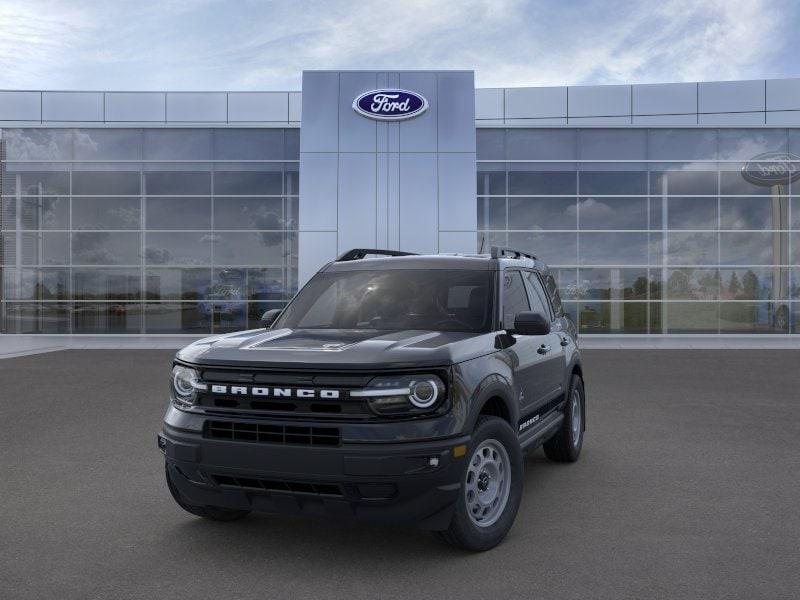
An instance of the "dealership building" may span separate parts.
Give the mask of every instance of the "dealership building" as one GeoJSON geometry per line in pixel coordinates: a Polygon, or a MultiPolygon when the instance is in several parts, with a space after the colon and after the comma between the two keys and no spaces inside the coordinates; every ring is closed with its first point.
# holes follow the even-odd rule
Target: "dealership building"
{"type": "Polygon", "coordinates": [[[472,71],[306,71],[301,91],[225,92],[0,91],[0,265],[0,334],[210,334],[254,327],[263,311],[282,306],[319,267],[349,248],[389,248],[422,253],[487,251],[494,244],[530,251],[550,264],[559,282],[564,304],[583,334],[663,335],[692,334],[800,335],[800,180],[800,79],[631,85],[475,89],[472,71]],[[414,115],[388,120],[356,110],[358,97],[380,90],[407,93],[425,103],[414,115]]]}

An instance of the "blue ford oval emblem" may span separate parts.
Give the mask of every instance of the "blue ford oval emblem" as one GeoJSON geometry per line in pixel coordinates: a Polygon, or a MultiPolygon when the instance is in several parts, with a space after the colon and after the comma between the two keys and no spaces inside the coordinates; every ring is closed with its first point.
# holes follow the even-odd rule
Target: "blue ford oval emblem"
{"type": "Polygon", "coordinates": [[[366,117],[379,120],[401,120],[414,117],[424,112],[428,107],[428,102],[423,96],[410,91],[398,89],[381,89],[367,92],[357,97],[353,103],[353,110],[366,117]]]}
{"type": "Polygon", "coordinates": [[[742,168],[742,177],[752,184],[762,186],[785,185],[798,180],[800,176],[800,156],[784,152],[768,152],[757,156],[748,161],[742,168]]]}

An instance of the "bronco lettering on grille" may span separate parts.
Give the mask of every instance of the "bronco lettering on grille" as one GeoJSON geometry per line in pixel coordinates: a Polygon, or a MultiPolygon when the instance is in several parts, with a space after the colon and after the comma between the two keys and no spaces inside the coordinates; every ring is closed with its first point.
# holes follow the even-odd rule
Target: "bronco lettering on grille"
{"type": "Polygon", "coordinates": [[[292,388],[241,386],[232,386],[213,384],[210,391],[215,394],[251,396],[266,397],[278,397],[308,399],[336,399],[340,398],[340,391],[329,389],[314,389],[292,388]]]}

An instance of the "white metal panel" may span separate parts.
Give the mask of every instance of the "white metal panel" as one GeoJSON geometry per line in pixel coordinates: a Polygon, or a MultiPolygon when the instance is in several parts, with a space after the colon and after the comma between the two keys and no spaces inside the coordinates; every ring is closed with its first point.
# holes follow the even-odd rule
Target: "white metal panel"
{"type": "Polygon", "coordinates": [[[335,231],[337,227],[338,162],[338,153],[306,153],[300,152],[300,186],[301,200],[299,204],[299,228],[306,231],[315,230],[322,230],[335,231]]]}
{"type": "Polygon", "coordinates": [[[699,93],[698,100],[700,113],[713,113],[759,111],[765,110],[765,80],[749,80],[745,81],[704,82],[698,84],[699,93]]]}
{"type": "Polygon", "coordinates": [[[437,74],[438,128],[438,152],[475,152],[476,136],[475,137],[474,72],[441,72],[437,74]]]}
{"type": "Polygon", "coordinates": [[[438,200],[439,228],[445,230],[477,230],[477,213],[475,177],[465,175],[475,173],[475,155],[470,153],[440,153],[438,157],[438,200]]]}
{"type": "Polygon", "coordinates": [[[302,96],[301,92],[289,92],[289,122],[301,122],[302,106],[302,96]]]}
{"type": "Polygon", "coordinates": [[[631,87],[627,85],[608,85],[604,86],[581,86],[568,88],[568,115],[570,119],[574,117],[617,116],[631,114],[631,87]]]}
{"type": "Polygon", "coordinates": [[[477,233],[474,231],[441,231],[439,234],[439,253],[475,253],[477,250],[477,233]]]}
{"type": "Polygon", "coordinates": [[[338,203],[338,248],[340,252],[356,247],[375,247],[376,241],[376,153],[339,153],[338,203]]]}
{"type": "Polygon", "coordinates": [[[475,90],[475,116],[476,120],[489,119],[498,119],[502,120],[504,117],[504,88],[486,88],[475,90]]]}
{"type": "Polygon", "coordinates": [[[507,119],[505,122],[506,125],[522,126],[527,127],[540,127],[563,126],[567,125],[567,117],[561,117],[559,118],[547,118],[525,119],[507,119]]]}
{"type": "Polygon", "coordinates": [[[505,119],[549,118],[567,117],[567,87],[542,87],[540,88],[506,88],[505,93],[505,119]]]}
{"type": "Polygon", "coordinates": [[[438,249],[437,167],[437,158],[435,153],[400,153],[400,218],[399,227],[400,249],[420,253],[435,253],[438,249]]]}
{"type": "Polygon", "coordinates": [[[107,92],[105,96],[105,116],[107,122],[164,122],[166,118],[166,94],[159,92],[107,92]]]}
{"type": "Polygon", "coordinates": [[[167,94],[167,120],[173,122],[227,122],[227,103],[226,94],[221,92],[176,92],[167,94]]]}
{"type": "Polygon", "coordinates": [[[747,126],[764,125],[765,121],[765,112],[751,112],[749,113],[743,112],[741,113],[725,113],[699,114],[699,124],[713,126],[747,126]]]}
{"type": "Polygon", "coordinates": [[[302,109],[303,119],[301,130],[301,152],[338,152],[338,126],[339,104],[339,72],[311,72],[305,71],[303,75],[302,109]]]}
{"type": "Polygon", "coordinates": [[[42,117],[44,121],[64,121],[103,122],[103,94],[99,92],[43,92],[42,97],[42,117]]]}
{"type": "Polygon", "coordinates": [[[633,103],[632,110],[634,115],[669,115],[693,113],[697,113],[697,83],[670,83],[668,84],[645,84],[632,86],[632,97],[633,103]]]}
{"type": "Polygon", "coordinates": [[[633,125],[662,126],[684,126],[697,124],[697,114],[693,114],[677,115],[645,115],[641,116],[633,115],[633,125]]]}
{"type": "Polygon", "coordinates": [[[356,97],[365,92],[376,89],[377,78],[375,72],[342,72],[339,79],[339,131],[338,135],[340,152],[376,152],[376,121],[359,114],[352,108],[352,103],[356,97]]]}
{"type": "Polygon", "coordinates": [[[771,111],[800,110],[800,78],[792,79],[778,79],[766,81],[766,110],[771,111]]]}
{"type": "Polygon", "coordinates": [[[15,91],[0,91],[0,121],[40,121],[41,117],[41,92],[15,91]]]}
{"type": "Polygon", "coordinates": [[[300,231],[298,239],[299,245],[302,249],[298,257],[298,280],[300,286],[304,285],[325,264],[336,258],[337,254],[337,232],[300,231]]]}
{"type": "Polygon", "coordinates": [[[288,93],[284,92],[233,92],[228,94],[228,122],[288,122],[289,102],[288,93]]]}
{"type": "Polygon", "coordinates": [[[399,88],[409,90],[420,94],[426,98],[429,104],[428,109],[417,117],[399,122],[400,152],[435,152],[437,148],[437,115],[438,111],[437,92],[437,74],[430,72],[401,72],[399,76],[399,88]]]}
{"type": "Polygon", "coordinates": [[[800,110],[795,111],[775,111],[766,113],[766,121],[768,125],[787,127],[800,127],[800,110]]]}
{"type": "Polygon", "coordinates": [[[581,126],[592,125],[599,125],[603,126],[612,125],[627,125],[631,124],[631,116],[606,116],[604,117],[570,117],[568,120],[569,125],[581,126]]]}

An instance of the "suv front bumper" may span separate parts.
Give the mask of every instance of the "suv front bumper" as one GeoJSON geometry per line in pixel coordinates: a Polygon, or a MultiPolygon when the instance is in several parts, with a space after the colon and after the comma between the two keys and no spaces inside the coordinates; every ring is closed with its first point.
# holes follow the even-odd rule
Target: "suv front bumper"
{"type": "Polygon", "coordinates": [[[164,452],[171,479],[182,496],[191,504],[274,513],[337,516],[373,521],[414,523],[423,529],[442,530],[449,525],[462,482],[466,459],[460,447],[469,444],[469,436],[432,441],[419,441],[399,443],[342,443],[339,447],[257,443],[206,438],[199,432],[177,429],[165,423],[159,437],[159,448],[164,452]]]}

